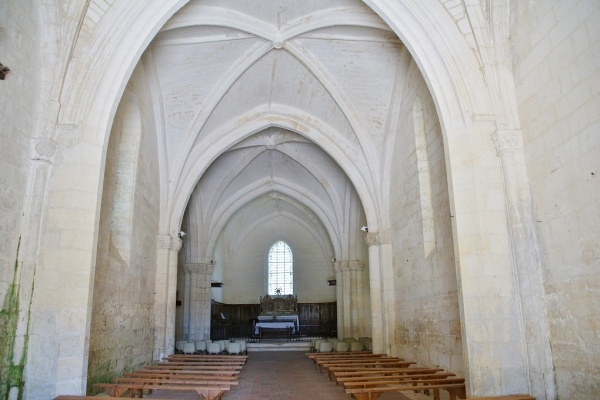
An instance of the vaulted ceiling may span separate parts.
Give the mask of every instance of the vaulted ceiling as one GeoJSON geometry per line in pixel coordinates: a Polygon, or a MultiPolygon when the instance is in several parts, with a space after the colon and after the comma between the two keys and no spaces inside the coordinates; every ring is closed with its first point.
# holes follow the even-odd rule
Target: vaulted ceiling
{"type": "Polygon", "coordinates": [[[190,2],[171,18],[152,42],[144,59],[146,67],[157,78],[154,87],[161,104],[159,123],[163,142],[162,167],[167,174],[169,203],[175,203],[182,198],[195,202],[196,217],[206,233],[206,243],[212,243],[226,224],[247,214],[256,220],[274,215],[285,215],[300,221],[331,242],[336,252],[343,251],[356,222],[348,206],[359,197],[375,207],[381,207],[381,191],[390,157],[389,149],[397,121],[393,117],[402,88],[401,65],[409,57],[406,48],[377,15],[359,0],[253,0],[198,0],[190,2]]]}

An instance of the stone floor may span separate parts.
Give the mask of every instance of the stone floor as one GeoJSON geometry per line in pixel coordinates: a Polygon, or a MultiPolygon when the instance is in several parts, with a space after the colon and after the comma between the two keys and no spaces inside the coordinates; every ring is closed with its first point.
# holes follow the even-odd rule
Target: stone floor
{"type": "MultiPolygon", "coordinates": [[[[240,375],[239,384],[221,398],[225,400],[351,400],[350,395],[346,394],[341,386],[337,386],[329,380],[327,374],[317,372],[314,363],[307,357],[305,352],[278,352],[269,351],[249,353],[248,361],[240,375]]],[[[200,396],[191,392],[177,392],[155,391],[149,398],[165,398],[197,400],[200,396]]],[[[421,394],[407,394],[389,393],[380,397],[381,400],[430,400],[434,397],[421,394]]]]}

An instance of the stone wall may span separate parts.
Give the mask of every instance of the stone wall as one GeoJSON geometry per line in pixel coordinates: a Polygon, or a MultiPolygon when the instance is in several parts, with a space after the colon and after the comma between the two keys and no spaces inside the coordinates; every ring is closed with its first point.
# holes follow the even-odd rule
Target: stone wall
{"type": "Polygon", "coordinates": [[[593,399],[600,389],[598,370],[600,363],[600,268],[600,176],[600,77],[600,3],[594,0],[566,1],[538,1],[514,2],[511,11],[511,38],[517,99],[522,123],[525,152],[540,243],[540,256],[544,270],[546,300],[553,360],[555,370],[558,399],[593,399]]]}
{"type": "MultiPolygon", "coordinates": [[[[309,303],[332,302],[336,300],[334,286],[329,286],[327,281],[335,278],[331,257],[331,253],[323,251],[323,245],[317,242],[314,236],[298,223],[286,217],[275,217],[261,225],[253,234],[248,236],[238,248],[228,248],[222,269],[224,287],[222,289],[224,302],[228,304],[245,304],[258,303],[261,296],[267,293],[267,275],[266,270],[267,254],[270,246],[280,239],[286,240],[292,249],[294,258],[294,292],[298,297],[298,302],[309,303]],[[285,225],[285,229],[280,228],[285,225]]],[[[220,274],[221,267],[218,263],[215,269],[216,276],[220,274]]],[[[223,239],[222,245],[227,246],[227,239],[223,239]]]]}
{"type": "Polygon", "coordinates": [[[151,360],[154,336],[154,301],[156,257],[156,243],[158,232],[158,175],[156,138],[151,111],[150,95],[147,91],[148,85],[135,85],[146,78],[142,70],[137,70],[131,83],[122,100],[113,125],[107,155],[98,247],[90,340],[88,386],[100,381],[109,381],[113,377],[151,360]]]}
{"type": "MultiPolygon", "coordinates": [[[[26,279],[22,281],[23,253],[26,247],[32,248],[36,241],[23,233],[22,227],[23,219],[32,220],[38,215],[25,215],[28,184],[31,163],[29,153],[31,138],[36,137],[37,123],[31,112],[37,107],[39,95],[38,75],[39,65],[38,27],[35,20],[36,7],[29,2],[8,1],[3,3],[0,15],[0,62],[11,70],[4,80],[0,80],[1,105],[0,112],[0,307],[0,398],[5,399],[12,386],[13,393],[22,383],[22,375],[24,364],[23,351],[25,346],[23,332],[17,334],[20,309],[23,316],[28,316],[32,280],[26,279]],[[14,342],[16,337],[20,337],[19,344],[14,342]]],[[[27,275],[31,277],[36,264],[31,263],[25,266],[27,275]]],[[[40,219],[33,221],[32,231],[37,234],[40,219]]],[[[41,173],[37,182],[43,188],[46,175],[41,173]]]]}
{"type": "Polygon", "coordinates": [[[427,87],[415,63],[411,60],[402,94],[399,127],[395,144],[393,170],[398,171],[390,189],[390,204],[394,205],[391,211],[396,312],[396,324],[395,337],[398,354],[408,359],[415,360],[422,366],[435,367],[439,366],[458,374],[463,373],[461,334],[455,266],[443,142],[437,113],[427,87]]]}

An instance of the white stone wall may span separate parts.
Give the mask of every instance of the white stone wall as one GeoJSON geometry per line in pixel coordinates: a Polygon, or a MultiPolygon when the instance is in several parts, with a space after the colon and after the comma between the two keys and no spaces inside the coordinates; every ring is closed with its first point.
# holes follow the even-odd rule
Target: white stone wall
{"type": "Polygon", "coordinates": [[[28,157],[30,142],[36,126],[35,119],[31,117],[32,104],[36,104],[37,88],[35,84],[37,71],[39,65],[36,44],[37,28],[31,18],[32,6],[26,2],[12,1],[2,5],[3,11],[0,15],[0,52],[0,62],[11,69],[5,80],[0,81],[1,104],[0,111],[0,261],[0,299],[4,299],[8,286],[13,280],[23,212],[29,168],[28,157]]]}
{"type": "Polygon", "coordinates": [[[111,134],[107,155],[98,247],[90,339],[88,387],[99,381],[107,381],[125,371],[151,360],[154,336],[154,299],[159,196],[156,135],[154,129],[150,96],[145,85],[138,84],[145,79],[144,71],[137,69],[117,113],[111,134]]]}
{"type": "Polygon", "coordinates": [[[511,11],[511,29],[512,57],[518,105],[522,123],[525,153],[540,243],[540,254],[545,276],[545,291],[553,362],[555,370],[558,396],[562,399],[588,399],[596,397],[600,388],[598,369],[600,362],[600,245],[600,137],[600,3],[595,0],[539,0],[524,2],[514,2],[511,11]]]}
{"type": "Polygon", "coordinates": [[[27,207],[27,203],[32,204],[30,194],[32,190],[29,182],[34,174],[30,166],[36,164],[40,166],[32,184],[37,195],[43,194],[49,163],[45,161],[32,161],[37,157],[31,139],[38,136],[35,131],[39,126],[32,114],[38,105],[39,93],[38,77],[40,61],[38,33],[40,28],[35,24],[36,7],[29,2],[9,1],[2,4],[0,14],[0,62],[11,70],[4,80],[0,80],[0,308],[0,398],[6,398],[9,392],[16,398],[18,392],[15,387],[21,384],[22,376],[16,372],[9,380],[10,363],[14,371],[21,371],[25,360],[22,356],[26,345],[25,338],[35,264],[26,254],[34,254],[39,224],[39,215],[32,215],[32,210],[39,212],[39,206],[27,207]],[[23,230],[23,220],[32,222],[29,230],[23,230]]]}
{"type": "Polygon", "coordinates": [[[393,234],[392,238],[395,282],[396,320],[395,338],[398,354],[423,366],[434,367],[438,366],[459,374],[463,374],[461,331],[458,298],[443,142],[438,118],[431,96],[415,63],[411,61],[402,93],[402,106],[400,112],[400,121],[395,144],[393,170],[398,171],[390,189],[390,198],[393,234]],[[424,130],[426,142],[417,149],[415,129],[419,130],[419,126],[424,130]],[[416,109],[422,109],[422,119],[415,120],[416,109]],[[423,202],[421,197],[430,194],[431,199],[423,202]],[[429,162],[417,162],[417,158],[427,158],[429,162]]]}
{"type": "MultiPolygon", "coordinates": [[[[314,236],[298,223],[288,218],[280,216],[270,219],[259,227],[236,248],[230,248],[225,252],[227,256],[223,263],[218,263],[212,276],[223,274],[223,289],[223,302],[230,304],[243,304],[258,303],[261,296],[267,294],[267,253],[272,244],[279,239],[285,240],[292,248],[294,259],[294,292],[298,297],[298,302],[332,302],[336,300],[335,293],[335,286],[329,286],[327,280],[336,278],[331,261],[331,253],[324,252],[321,244],[317,242],[314,236]]],[[[223,245],[227,248],[227,239],[223,239],[223,245]]]]}

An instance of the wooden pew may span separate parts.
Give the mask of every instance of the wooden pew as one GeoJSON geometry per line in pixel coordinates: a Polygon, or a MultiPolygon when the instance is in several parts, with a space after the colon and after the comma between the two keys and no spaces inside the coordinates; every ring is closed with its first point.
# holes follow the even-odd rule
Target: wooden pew
{"type": "MultiPolygon", "coordinates": [[[[60,395],[56,397],[52,400],[97,400],[102,399],[102,397],[96,396],[76,395],[60,395]]],[[[169,400],[171,399],[166,399],[152,398],[152,400],[169,400]]]]}
{"type": "Polygon", "coordinates": [[[127,386],[114,383],[97,383],[92,385],[93,387],[102,389],[111,397],[121,397],[125,394],[129,392],[131,397],[143,397],[144,386],[140,384],[130,385],[127,386]]]}
{"type": "Polygon", "coordinates": [[[118,384],[129,383],[137,383],[141,385],[149,385],[147,384],[158,385],[166,384],[175,385],[211,385],[215,384],[222,385],[229,385],[231,386],[239,384],[238,380],[224,380],[200,379],[196,377],[189,378],[173,377],[122,377],[114,379],[118,384]]]}
{"type": "Polygon", "coordinates": [[[359,357],[364,356],[381,355],[385,356],[388,354],[380,353],[373,353],[370,351],[363,351],[359,352],[336,352],[314,353],[304,353],[311,359],[326,357],[331,357],[350,356],[359,357]]]}
{"type": "Polygon", "coordinates": [[[161,364],[149,365],[145,366],[144,369],[153,370],[184,370],[207,371],[221,371],[225,372],[232,371],[241,371],[244,365],[191,365],[187,364],[183,365],[171,365],[170,363],[161,364]]]}
{"type": "Polygon", "coordinates": [[[334,359],[336,360],[326,359],[321,359],[315,360],[317,368],[320,371],[322,367],[326,369],[332,366],[342,366],[361,365],[365,365],[369,366],[373,365],[377,363],[381,365],[389,364],[393,364],[395,362],[405,362],[405,360],[399,358],[391,357],[383,356],[385,357],[365,357],[354,359],[355,358],[334,359]]]}
{"type": "Polygon", "coordinates": [[[167,371],[166,371],[137,370],[132,372],[123,374],[123,377],[140,378],[148,377],[163,378],[175,377],[180,379],[191,378],[208,379],[220,381],[237,380],[239,376],[233,375],[223,375],[220,373],[215,374],[214,371],[204,372],[200,371],[196,372],[167,371]]]}
{"type": "Polygon", "coordinates": [[[358,364],[324,364],[320,366],[327,370],[330,380],[333,380],[333,372],[339,371],[337,372],[345,371],[349,372],[366,370],[394,368],[406,368],[415,363],[411,361],[382,361],[378,362],[373,362],[358,364]]]}
{"type": "Polygon", "coordinates": [[[388,373],[373,374],[365,376],[366,375],[355,376],[335,377],[337,384],[343,384],[348,383],[355,384],[375,382],[392,379],[398,382],[423,379],[442,379],[456,376],[455,374],[446,372],[439,373],[435,372],[424,372],[422,373],[396,373],[392,374],[388,373]]]}
{"type": "Polygon", "coordinates": [[[387,355],[382,353],[378,353],[374,354],[369,352],[369,353],[354,354],[352,353],[325,353],[325,355],[318,355],[310,356],[314,354],[309,352],[309,357],[315,364],[318,369],[319,367],[319,363],[330,361],[355,360],[365,359],[370,358],[378,358],[387,357],[387,355]]]}
{"type": "Polygon", "coordinates": [[[231,385],[227,384],[213,383],[209,385],[204,385],[195,383],[186,385],[184,384],[170,384],[166,383],[162,384],[148,384],[130,383],[122,382],[124,383],[106,384],[94,384],[94,387],[103,387],[110,397],[119,397],[128,392],[132,393],[131,397],[134,397],[134,393],[139,393],[141,398],[143,395],[143,390],[158,390],[181,391],[193,391],[204,398],[206,400],[218,400],[225,392],[230,390],[231,385]]]}
{"type": "Polygon", "coordinates": [[[197,355],[183,354],[174,354],[167,357],[163,357],[163,361],[174,361],[178,362],[193,361],[243,361],[245,364],[248,359],[248,356],[240,355],[219,355],[201,354],[197,355]]]}
{"type": "Polygon", "coordinates": [[[466,392],[464,382],[455,382],[459,379],[421,380],[417,380],[401,384],[396,384],[387,382],[382,386],[355,388],[357,387],[349,387],[345,388],[345,392],[352,395],[356,400],[377,400],[381,394],[388,392],[415,391],[416,390],[434,390],[434,400],[439,400],[439,389],[445,390],[448,392],[450,400],[462,399],[466,399],[466,392]]]}
{"type": "Polygon", "coordinates": [[[536,400],[535,397],[529,395],[521,394],[517,394],[515,395],[494,396],[488,397],[469,397],[468,400],[536,400]]]}
{"type": "Polygon", "coordinates": [[[352,371],[333,371],[332,374],[335,379],[338,379],[338,377],[365,377],[371,375],[383,375],[406,374],[416,374],[431,373],[442,372],[445,370],[442,368],[429,368],[411,367],[409,368],[387,368],[383,369],[379,368],[376,369],[370,368],[357,369],[352,371]]]}
{"type": "Polygon", "coordinates": [[[243,366],[246,362],[242,360],[225,361],[211,360],[204,361],[185,361],[177,362],[179,361],[156,362],[148,365],[163,365],[180,366],[184,366],[188,365],[191,366],[195,365],[202,366],[206,365],[215,366],[243,366]]]}

